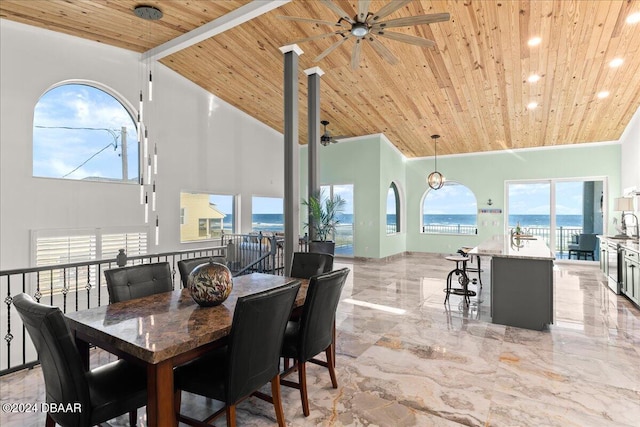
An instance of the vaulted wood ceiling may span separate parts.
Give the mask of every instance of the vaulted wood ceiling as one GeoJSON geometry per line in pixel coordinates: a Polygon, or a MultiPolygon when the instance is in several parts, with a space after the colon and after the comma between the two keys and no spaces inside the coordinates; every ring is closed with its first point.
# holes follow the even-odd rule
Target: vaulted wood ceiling
{"type": "MultiPolygon", "coordinates": [[[[329,121],[331,133],[352,136],[383,133],[409,158],[434,154],[430,134],[439,133],[438,154],[448,154],[617,140],[640,105],[640,25],[624,22],[631,13],[640,12],[640,1],[502,0],[415,0],[390,15],[387,19],[440,12],[451,13],[451,21],[397,29],[402,32],[436,41],[434,50],[385,39],[380,40],[400,61],[394,66],[384,61],[369,45],[363,45],[359,69],[350,68],[351,39],[319,62],[312,60],[341,36],[300,43],[305,53],[300,57],[300,143],[307,143],[307,81],[302,69],[318,66],[326,73],[321,79],[321,117],[329,121]],[[526,42],[535,35],[543,40],[539,46],[531,47],[526,42]],[[624,59],[619,67],[608,66],[614,58],[624,59]],[[540,80],[534,83],[526,81],[531,74],[539,74],[540,80]],[[536,101],[539,107],[528,111],[527,104],[536,101]],[[596,94],[607,90],[610,96],[600,99],[596,94]]],[[[335,21],[340,17],[318,1],[294,0],[274,10],[162,59],[162,63],[224,100],[279,131],[283,131],[283,57],[278,48],[298,39],[335,30],[328,26],[282,20],[277,15],[296,16],[335,21]]],[[[201,0],[143,1],[162,10],[164,17],[159,21],[143,21],[132,13],[139,0],[1,0],[0,17],[113,45],[143,53],[247,4],[248,0],[214,1],[201,0]]],[[[344,10],[357,11],[357,1],[336,0],[344,10]]],[[[373,0],[370,11],[380,10],[387,2],[373,0]]]]}

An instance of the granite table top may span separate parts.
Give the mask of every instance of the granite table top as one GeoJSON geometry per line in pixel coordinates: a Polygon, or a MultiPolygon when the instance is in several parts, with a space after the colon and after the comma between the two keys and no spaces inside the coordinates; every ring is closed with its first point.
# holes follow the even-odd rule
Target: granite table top
{"type": "Polygon", "coordinates": [[[148,363],[155,364],[226,337],[230,331],[234,310],[238,297],[284,285],[293,281],[301,281],[301,286],[293,306],[300,307],[305,303],[308,280],[257,273],[233,278],[233,289],[227,300],[217,307],[200,307],[191,297],[188,289],[181,289],[67,314],[68,323],[71,329],[98,346],[103,345],[112,347],[148,363]]]}

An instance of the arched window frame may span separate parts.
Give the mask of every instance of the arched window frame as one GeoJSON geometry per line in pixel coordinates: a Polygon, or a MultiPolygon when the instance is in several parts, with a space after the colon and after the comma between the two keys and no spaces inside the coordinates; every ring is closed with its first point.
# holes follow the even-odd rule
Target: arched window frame
{"type": "Polygon", "coordinates": [[[395,198],[395,215],[396,219],[395,228],[387,223],[387,213],[386,211],[387,201],[385,198],[385,223],[386,235],[393,235],[401,233],[403,230],[404,225],[402,220],[403,214],[402,205],[403,207],[402,198],[402,193],[398,184],[394,181],[392,181],[389,186],[387,190],[387,199],[389,194],[389,190],[393,191],[395,198]]]}
{"type": "MultiPolygon", "coordinates": [[[[102,83],[96,81],[81,79],[67,79],[54,84],[44,90],[33,108],[34,112],[34,116],[32,120],[32,131],[35,126],[35,109],[46,94],[52,90],[63,86],[72,85],[77,85],[88,86],[101,91],[114,98],[124,109],[128,114],[135,126],[138,112],[128,100],[127,98],[112,88],[102,83]]],[[[137,171],[137,178],[134,182],[133,180],[115,179],[109,181],[118,184],[140,184],[141,154],[138,146],[137,154],[137,158],[135,163],[137,171]]],[[[67,179],[65,178],[60,178],[36,175],[33,169],[33,164],[35,153],[34,140],[34,136],[32,133],[32,177],[51,179],[67,179]]],[[[87,179],[68,179],[75,181],[81,181],[95,182],[101,180],[87,179]]],[[[138,145],[137,138],[137,134],[134,134],[131,141],[138,145]]]]}
{"type": "MultiPolygon", "coordinates": [[[[454,185],[461,186],[468,190],[473,197],[475,205],[474,210],[475,214],[475,223],[472,225],[445,225],[430,227],[424,223],[425,209],[425,203],[427,198],[431,192],[440,191],[443,189],[435,190],[427,188],[421,199],[420,208],[420,216],[419,221],[421,234],[450,235],[466,235],[477,234],[477,222],[478,218],[477,213],[477,198],[474,192],[468,187],[461,183],[454,181],[446,181],[443,187],[454,185]]],[[[449,212],[446,214],[455,215],[461,215],[460,213],[454,212],[449,212]]]]}

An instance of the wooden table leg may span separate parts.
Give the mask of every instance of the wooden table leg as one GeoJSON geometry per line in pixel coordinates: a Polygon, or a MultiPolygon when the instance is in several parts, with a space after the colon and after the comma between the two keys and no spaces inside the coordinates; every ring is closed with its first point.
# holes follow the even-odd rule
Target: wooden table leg
{"type": "Polygon", "coordinates": [[[148,381],[147,391],[148,393],[147,414],[148,424],[151,427],[163,427],[168,426],[175,427],[177,423],[174,407],[174,401],[173,364],[169,361],[164,361],[157,364],[149,364],[147,369],[148,381]]]}

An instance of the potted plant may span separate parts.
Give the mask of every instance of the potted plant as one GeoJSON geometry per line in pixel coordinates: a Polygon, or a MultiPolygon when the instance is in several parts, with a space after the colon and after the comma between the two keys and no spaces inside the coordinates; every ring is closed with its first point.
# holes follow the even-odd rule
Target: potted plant
{"type": "Polygon", "coordinates": [[[304,223],[304,227],[310,230],[309,252],[334,254],[335,250],[335,242],[326,239],[335,234],[336,227],[340,222],[338,218],[339,214],[343,211],[346,201],[338,195],[331,198],[325,197],[322,192],[318,195],[312,196],[307,200],[303,200],[302,204],[307,207],[308,211],[309,222],[304,223]]]}

